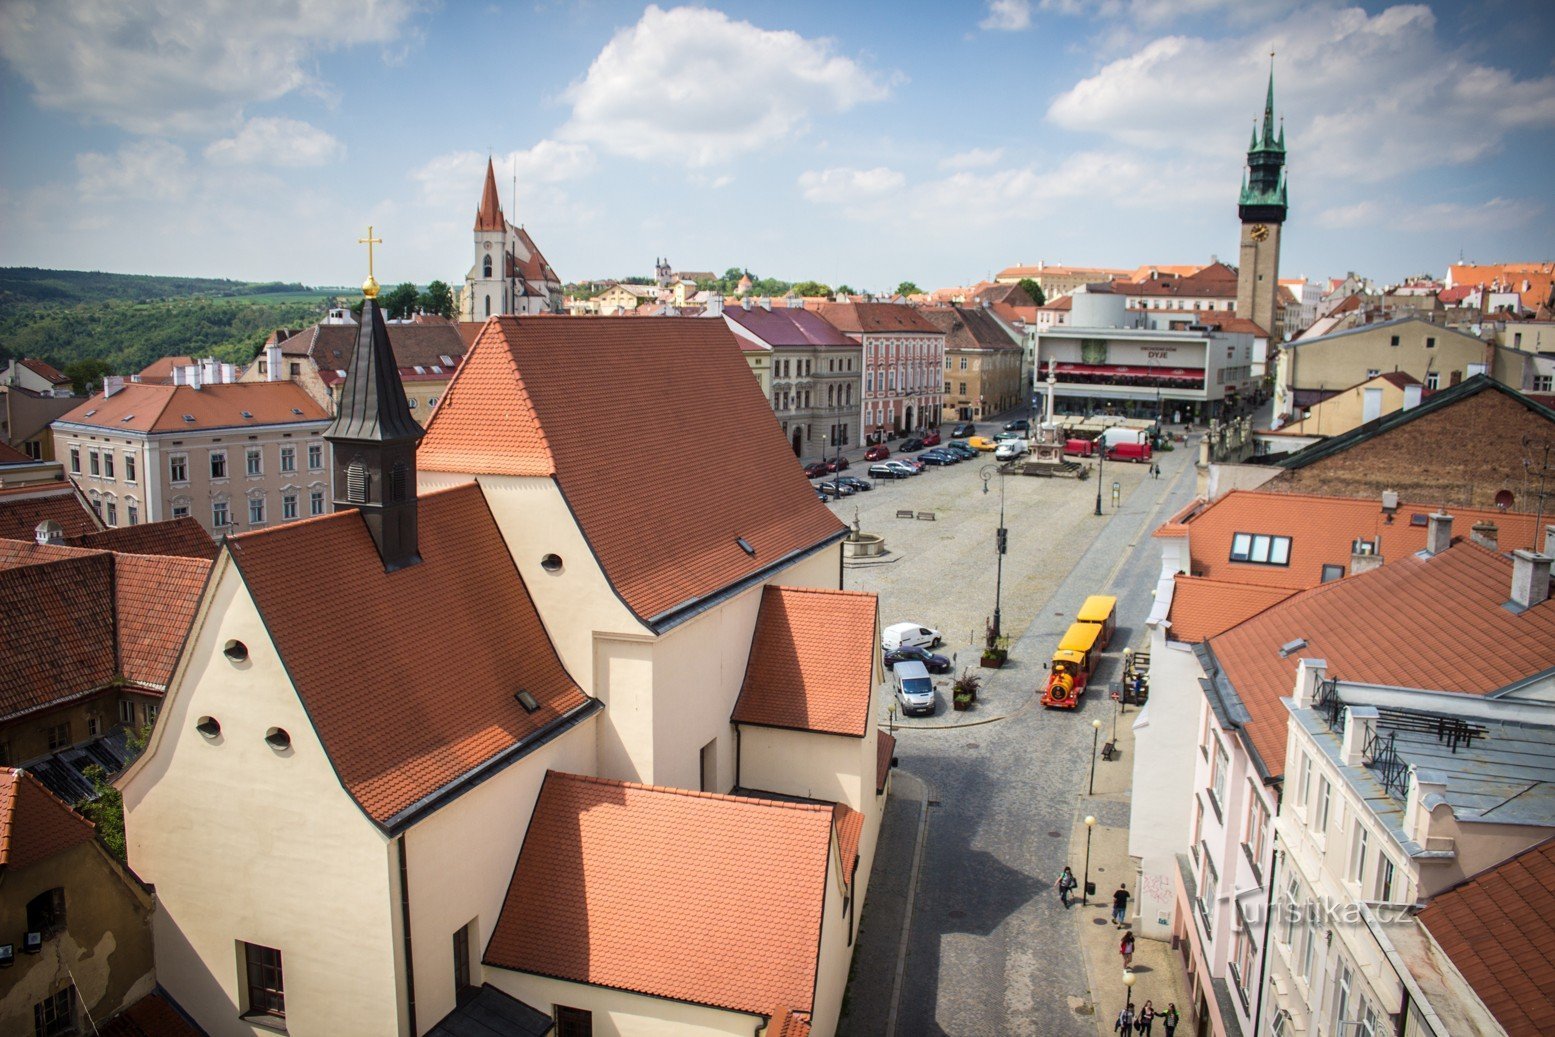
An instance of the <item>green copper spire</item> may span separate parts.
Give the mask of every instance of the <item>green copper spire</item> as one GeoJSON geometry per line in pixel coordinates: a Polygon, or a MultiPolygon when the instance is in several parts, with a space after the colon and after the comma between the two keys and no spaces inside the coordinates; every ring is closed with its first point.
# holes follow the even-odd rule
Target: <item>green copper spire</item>
{"type": "Polygon", "coordinates": [[[1284,173],[1285,145],[1282,119],[1277,130],[1274,109],[1274,89],[1273,52],[1271,62],[1261,129],[1256,119],[1247,158],[1247,171],[1238,203],[1244,219],[1260,222],[1282,222],[1287,208],[1286,182],[1284,173]]]}
{"type": "Polygon", "coordinates": [[[1266,102],[1263,123],[1263,144],[1266,148],[1272,146],[1274,142],[1274,74],[1273,63],[1274,55],[1272,51],[1270,55],[1271,60],[1266,102]]]}

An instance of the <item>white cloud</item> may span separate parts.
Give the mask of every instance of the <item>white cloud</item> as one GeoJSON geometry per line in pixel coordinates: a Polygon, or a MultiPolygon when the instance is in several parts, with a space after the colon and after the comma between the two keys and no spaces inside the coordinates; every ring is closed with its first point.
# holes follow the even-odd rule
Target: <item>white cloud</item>
{"type": "Polygon", "coordinates": [[[165,140],[147,139],[126,143],[114,154],[87,152],[77,156],[78,188],[81,196],[89,202],[101,201],[144,200],[169,201],[183,197],[194,183],[194,177],[183,149],[165,140]]]}
{"type": "Polygon", "coordinates": [[[825,204],[847,204],[872,201],[880,196],[894,192],[906,185],[906,177],[900,172],[883,166],[870,169],[832,168],[820,171],[806,171],[797,179],[803,195],[809,201],[825,204]]]}
{"type": "Polygon", "coordinates": [[[1261,113],[1270,49],[1277,51],[1276,109],[1291,118],[1287,139],[1293,172],[1308,182],[1321,180],[1378,182],[1427,168],[1471,162],[1498,150],[1513,132],[1555,125],[1555,76],[1518,80],[1504,70],[1472,62],[1446,46],[1437,38],[1435,17],[1427,6],[1399,5],[1371,15],[1357,8],[1304,10],[1249,35],[1212,40],[1181,35],[1158,38],[1100,69],[1052,102],[1046,117],[1066,129],[1104,133],[1130,146],[1222,155],[1245,146],[1254,116],[1261,113]]]}
{"type": "Polygon", "coordinates": [[[1320,212],[1317,217],[1318,224],[1327,229],[1350,229],[1384,225],[1391,231],[1421,232],[1506,230],[1536,219],[1544,212],[1544,206],[1540,202],[1496,197],[1477,204],[1451,202],[1411,205],[1395,199],[1384,202],[1365,200],[1351,205],[1331,207],[1320,212]]]}
{"type": "Polygon", "coordinates": [[[248,120],[235,136],[215,141],[204,150],[206,158],[216,163],[258,166],[300,167],[324,165],[343,159],[345,146],[332,135],[306,122],[284,118],[260,117],[248,120]]]}
{"type": "Polygon", "coordinates": [[[0,6],[0,54],[33,89],[38,103],[146,134],[205,132],[229,127],[246,105],[303,90],[320,90],[311,60],[317,54],[350,44],[392,41],[413,9],[414,0],[310,0],[280,5],[239,0],[200,0],[194,3],[104,3],[97,0],[9,0],[0,6]]]}
{"type": "Polygon", "coordinates": [[[1031,25],[1031,0],[988,0],[987,6],[988,10],[987,16],[979,23],[979,27],[986,30],[1003,31],[1022,31],[1031,25]]]}
{"type": "Polygon", "coordinates": [[[855,61],[834,54],[829,39],[808,39],[792,31],[765,30],[704,8],[649,6],[635,25],[618,31],[594,59],[585,77],[565,91],[573,110],[561,136],[634,158],[663,161],[695,167],[720,163],[803,133],[811,115],[836,113],[888,96],[888,87],[855,61]]]}
{"type": "Polygon", "coordinates": [[[938,166],[943,169],[959,170],[979,168],[997,164],[1003,157],[1005,151],[1001,148],[988,149],[973,148],[966,151],[951,155],[939,161],[938,166]]]}
{"type": "MultiPolygon", "coordinates": [[[[544,139],[529,148],[491,157],[501,197],[506,208],[515,180],[521,206],[532,209],[531,196],[538,189],[566,183],[590,172],[596,164],[591,150],[583,144],[544,139]]],[[[474,211],[479,203],[488,155],[475,151],[460,151],[437,156],[409,173],[410,179],[418,184],[423,204],[435,208],[474,211]]]]}

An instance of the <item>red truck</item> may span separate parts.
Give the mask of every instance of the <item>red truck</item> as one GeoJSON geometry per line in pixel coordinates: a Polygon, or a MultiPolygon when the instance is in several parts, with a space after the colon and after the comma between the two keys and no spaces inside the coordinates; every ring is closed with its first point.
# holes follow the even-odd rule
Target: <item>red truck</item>
{"type": "Polygon", "coordinates": [[[1096,441],[1082,438],[1071,438],[1066,440],[1064,454],[1085,457],[1093,456],[1097,451],[1096,441]]]}
{"type": "Polygon", "coordinates": [[[1106,459],[1112,461],[1125,460],[1133,462],[1151,462],[1153,454],[1151,444],[1147,441],[1133,443],[1127,442],[1117,442],[1106,450],[1106,459]]]}

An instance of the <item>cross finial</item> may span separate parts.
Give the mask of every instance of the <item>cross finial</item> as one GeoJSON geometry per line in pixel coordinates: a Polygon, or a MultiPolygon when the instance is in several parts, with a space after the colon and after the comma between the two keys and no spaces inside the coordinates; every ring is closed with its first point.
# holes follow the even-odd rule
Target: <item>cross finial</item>
{"type": "Polygon", "coordinates": [[[375,298],[378,293],[379,286],[374,277],[373,246],[382,243],[382,239],[373,236],[373,226],[369,225],[367,236],[357,241],[357,243],[366,245],[368,250],[369,270],[369,276],[363,284],[363,295],[368,298],[375,298]]]}

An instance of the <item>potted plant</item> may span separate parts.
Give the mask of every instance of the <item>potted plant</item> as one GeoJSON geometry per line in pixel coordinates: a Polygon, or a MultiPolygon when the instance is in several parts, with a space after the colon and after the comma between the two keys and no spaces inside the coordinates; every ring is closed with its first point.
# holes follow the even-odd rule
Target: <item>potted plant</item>
{"type": "Polygon", "coordinates": [[[969,695],[957,694],[952,697],[952,706],[955,711],[965,711],[970,708],[973,700],[969,695]]]}
{"type": "Polygon", "coordinates": [[[985,640],[985,647],[981,655],[980,662],[984,668],[999,668],[1003,666],[1008,657],[1008,638],[1003,636],[995,636],[991,624],[987,628],[985,640]]]}
{"type": "Polygon", "coordinates": [[[952,684],[952,698],[954,709],[963,710],[976,700],[982,678],[967,668],[952,684]]]}

